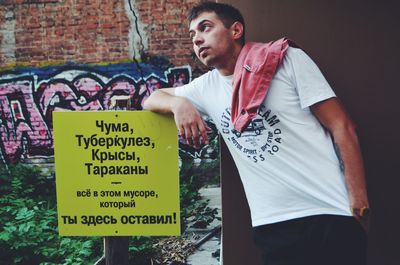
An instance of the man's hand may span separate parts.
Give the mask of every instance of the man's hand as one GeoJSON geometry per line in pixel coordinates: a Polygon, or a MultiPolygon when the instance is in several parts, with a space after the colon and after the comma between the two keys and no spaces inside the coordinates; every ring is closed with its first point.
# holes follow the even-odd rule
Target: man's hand
{"type": "Polygon", "coordinates": [[[172,107],[172,111],[174,115],[175,121],[180,135],[185,139],[187,144],[195,147],[196,148],[200,148],[200,136],[206,145],[209,143],[207,132],[208,127],[202,118],[200,114],[195,108],[191,102],[185,98],[181,97],[176,97],[174,106],[172,107]]]}
{"type": "Polygon", "coordinates": [[[177,127],[181,136],[186,140],[187,144],[199,148],[200,146],[200,136],[205,144],[209,143],[207,132],[209,129],[199,113],[191,102],[185,98],[176,96],[174,94],[174,88],[167,88],[154,91],[144,103],[144,109],[145,109],[159,113],[173,113],[177,127]]]}
{"type": "Polygon", "coordinates": [[[369,231],[370,220],[370,216],[369,215],[367,216],[362,217],[357,214],[354,214],[353,212],[353,217],[359,222],[364,229],[367,234],[369,231]]]}

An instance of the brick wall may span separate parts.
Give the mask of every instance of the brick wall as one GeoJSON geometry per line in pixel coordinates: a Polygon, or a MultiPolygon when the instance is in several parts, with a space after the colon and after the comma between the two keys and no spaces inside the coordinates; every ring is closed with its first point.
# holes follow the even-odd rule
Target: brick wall
{"type": "Polygon", "coordinates": [[[144,30],[150,34],[148,45],[148,52],[151,54],[156,54],[168,57],[173,64],[178,65],[185,64],[189,62],[194,72],[206,70],[199,63],[195,63],[191,54],[189,51],[191,48],[191,43],[188,32],[187,14],[189,9],[195,4],[199,2],[198,0],[189,0],[185,1],[177,0],[163,0],[159,1],[147,0],[138,0],[137,5],[142,22],[146,25],[144,30]]]}
{"type": "Polygon", "coordinates": [[[13,64],[38,66],[47,63],[60,63],[70,61],[81,63],[89,63],[112,62],[130,59],[134,56],[139,57],[142,51],[154,56],[162,56],[168,59],[174,65],[190,64],[195,70],[202,69],[200,64],[194,62],[190,51],[191,45],[188,35],[186,16],[189,9],[199,1],[191,0],[97,0],[5,0],[0,7],[0,40],[2,45],[6,34],[9,39],[13,37],[15,45],[14,49],[0,49],[0,60],[2,67],[13,64]]]}
{"type": "Polygon", "coordinates": [[[67,61],[90,63],[119,60],[128,58],[128,33],[129,23],[124,6],[124,0],[110,0],[106,1],[96,0],[89,1],[81,0],[42,0],[40,1],[18,1],[18,3],[5,5],[7,9],[13,12],[16,25],[15,32],[15,41],[16,45],[15,56],[16,63],[23,63],[31,65],[38,65],[44,62],[67,61]]]}

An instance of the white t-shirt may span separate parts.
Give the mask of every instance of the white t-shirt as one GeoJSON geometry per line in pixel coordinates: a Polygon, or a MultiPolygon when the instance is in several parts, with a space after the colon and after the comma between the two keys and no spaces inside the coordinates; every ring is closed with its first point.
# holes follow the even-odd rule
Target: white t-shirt
{"type": "Polygon", "coordinates": [[[216,70],[210,71],[186,85],[175,89],[175,95],[186,97],[203,113],[212,118],[230,150],[239,172],[250,208],[253,227],[307,216],[322,214],[351,215],[348,195],[343,174],[340,169],[339,163],[330,134],[324,129],[310,110],[309,106],[321,101],[336,96],[316,65],[302,50],[290,47],[283,61],[273,79],[266,97],[259,110],[258,114],[245,131],[241,134],[234,130],[230,118],[230,110],[232,94],[232,76],[223,76],[216,70]]]}

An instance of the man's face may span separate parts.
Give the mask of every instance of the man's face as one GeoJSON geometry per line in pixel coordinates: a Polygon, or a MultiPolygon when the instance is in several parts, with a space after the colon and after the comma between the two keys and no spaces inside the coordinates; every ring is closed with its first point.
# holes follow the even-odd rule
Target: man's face
{"type": "Polygon", "coordinates": [[[192,40],[194,52],[201,62],[210,67],[215,67],[217,68],[222,65],[228,60],[234,45],[234,39],[232,35],[232,31],[224,26],[222,22],[214,12],[203,12],[196,18],[191,21],[189,31],[191,40],[192,40]]]}

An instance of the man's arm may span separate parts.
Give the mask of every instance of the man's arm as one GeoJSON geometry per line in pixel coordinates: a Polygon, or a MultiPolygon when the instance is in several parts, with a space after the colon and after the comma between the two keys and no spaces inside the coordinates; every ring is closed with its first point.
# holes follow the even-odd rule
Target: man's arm
{"type": "Polygon", "coordinates": [[[205,144],[209,144],[207,133],[207,126],[200,114],[189,100],[183,97],[175,96],[175,88],[168,88],[154,91],[144,103],[144,109],[159,113],[163,113],[165,114],[170,113],[174,114],[174,118],[180,135],[186,139],[187,144],[192,145],[197,148],[200,146],[200,135],[205,143],[205,144]]]}
{"type": "Polygon", "coordinates": [[[341,168],[344,173],[347,186],[349,192],[351,207],[356,208],[369,207],[369,204],[367,195],[365,175],[361,152],[359,145],[358,138],[356,134],[354,125],[337,98],[331,98],[329,99],[315,104],[310,107],[312,111],[321,123],[331,134],[333,138],[335,147],[340,163],[341,168]]]}

